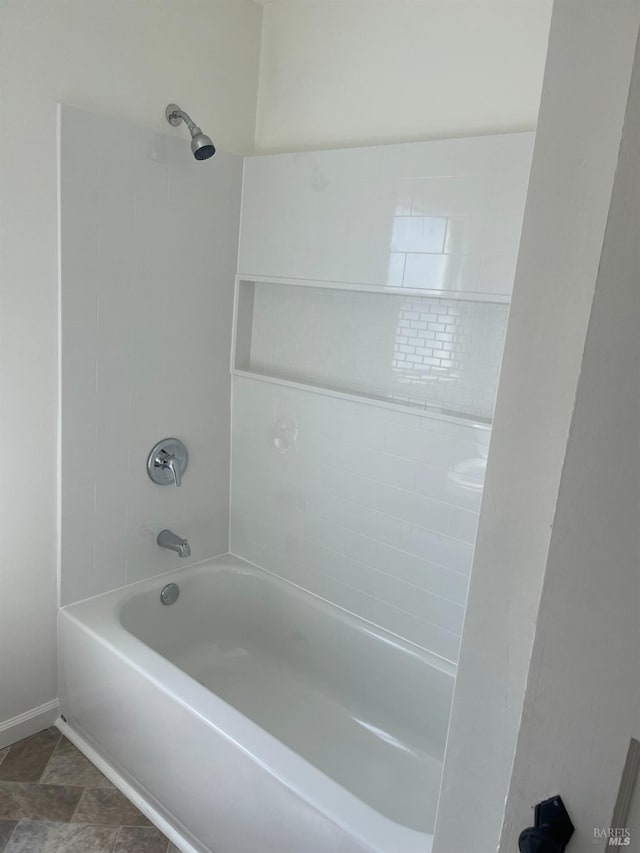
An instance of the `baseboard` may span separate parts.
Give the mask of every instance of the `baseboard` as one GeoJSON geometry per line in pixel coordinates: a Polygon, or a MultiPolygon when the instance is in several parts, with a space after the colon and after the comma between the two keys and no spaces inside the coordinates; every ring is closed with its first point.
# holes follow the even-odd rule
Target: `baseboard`
{"type": "Polygon", "coordinates": [[[194,847],[166,817],[144,798],[138,790],[133,786],[107,761],[100,754],[88,741],[62,718],[58,718],[55,723],[64,736],[74,744],[147,818],[183,853],[202,853],[202,849],[194,847]]]}
{"type": "Polygon", "coordinates": [[[59,714],[59,701],[55,699],[1,723],[0,724],[0,749],[32,735],[54,724],[59,714]]]}

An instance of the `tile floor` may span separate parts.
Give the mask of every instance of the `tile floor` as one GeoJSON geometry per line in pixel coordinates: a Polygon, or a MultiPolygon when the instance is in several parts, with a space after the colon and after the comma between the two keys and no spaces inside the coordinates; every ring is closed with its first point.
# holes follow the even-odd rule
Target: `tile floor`
{"type": "Polygon", "coordinates": [[[0,853],[178,853],[178,849],[137,810],[56,728],[51,727],[0,751],[0,853]]]}

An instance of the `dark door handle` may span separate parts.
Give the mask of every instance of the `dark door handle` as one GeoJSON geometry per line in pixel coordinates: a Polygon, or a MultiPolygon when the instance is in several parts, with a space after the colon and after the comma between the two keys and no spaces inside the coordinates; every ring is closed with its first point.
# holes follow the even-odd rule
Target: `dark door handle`
{"type": "Polygon", "coordinates": [[[524,830],[519,837],[519,847],[520,853],[563,853],[574,831],[574,827],[560,796],[556,796],[535,805],[534,817],[535,825],[524,830]]]}

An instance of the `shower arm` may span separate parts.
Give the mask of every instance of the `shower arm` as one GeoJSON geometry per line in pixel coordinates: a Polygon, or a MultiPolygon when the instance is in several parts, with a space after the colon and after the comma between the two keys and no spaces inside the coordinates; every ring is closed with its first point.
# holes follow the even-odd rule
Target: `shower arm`
{"type": "Polygon", "coordinates": [[[182,121],[184,121],[190,132],[196,131],[197,132],[201,132],[201,128],[197,126],[190,116],[182,109],[179,108],[171,111],[167,116],[167,120],[175,127],[179,126],[182,121]]]}

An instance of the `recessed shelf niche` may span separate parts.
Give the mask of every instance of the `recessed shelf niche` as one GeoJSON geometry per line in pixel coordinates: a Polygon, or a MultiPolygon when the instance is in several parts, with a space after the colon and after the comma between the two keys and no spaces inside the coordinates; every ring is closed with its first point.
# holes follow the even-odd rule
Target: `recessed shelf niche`
{"type": "Polygon", "coordinates": [[[487,421],[492,417],[509,306],[502,302],[447,297],[371,287],[356,289],[344,287],[240,279],[238,283],[234,367],[237,372],[304,385],[310,388],[341,393],[430,412],[487,421]]]}

